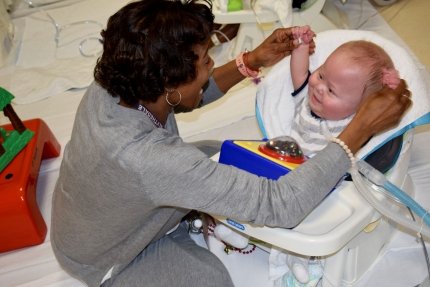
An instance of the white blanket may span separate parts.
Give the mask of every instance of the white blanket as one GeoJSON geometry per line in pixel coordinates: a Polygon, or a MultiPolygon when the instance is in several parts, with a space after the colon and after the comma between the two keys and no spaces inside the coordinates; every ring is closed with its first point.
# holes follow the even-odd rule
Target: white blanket
{"type": "MultiPolygon", "coordinates": [[[[410,128],[430,122],[430,103],[429,94],[430,88],[424,78],[425,70],[419,68],[411,55],[403,48],[391,41],[384,38],[376,33],[368,31],[350,30],[330,30],[318,34],[315,39],[316,47],[316,53],[310,57],[310,70],[312,71],[319,67],[333,50],[343,43],[348,41],[361,39],[371,41],[379,45],[386,50],[393,60],[396,68],[399,71],[401,78],[405,79],[412,94],[413,106],[405,115],[401,122],[394,128],[384,133],[373,137],[361,150],[357,155],[359,158],[363,158],[389,140],[403,133],[410,128]]],[[[268,138],[289,134],[294,113],[294,103],[290,93],[294,90],[292,85],[290,73],[290,57],[283,60],[275,66],[272,69],[259,85],[257,91],[256,108],[260,126],[264,135],[268,138]]]]}
{"type": "Polygon", "coordinates": [[[0,85],[12,93],[15,97],[13,104],[30,104],[60,94],[68,90],[86,88],[93,80],[93,71],[96,61],[96,57],[83,57],[79,51],[80,42],[100,36],[100,31],[106,24],[109,17],[130,0],[118,0],[106,5],[105,0],[90,0],[82,1],[73,5],[73,13],[69,6],[52,9],[43,5],[52,2],[59,2],[52,0],[34,1],[35,8],[31,8],[33,13],[26,17],[12,19],[17,33],[14,41],[16,58],[14,62],[0,71],[0,85]],[[57,46],[55,40],[56,31],[55,24],[61,31],[59,35],[59,45],[57,46]]]}

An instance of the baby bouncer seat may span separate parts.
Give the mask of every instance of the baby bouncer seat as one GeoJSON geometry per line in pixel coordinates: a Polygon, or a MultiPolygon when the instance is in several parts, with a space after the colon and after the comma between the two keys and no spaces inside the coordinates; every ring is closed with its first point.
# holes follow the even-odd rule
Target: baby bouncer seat
{"type": "MultiPolygon", "coordinates": [[[[395,225],[378,213],[360,194],[352,182],[344,180],[294,229],[272,228],[249,224],[222,217],[216,217],[224,224],[245,235],[264,242],[268,253],[275,249],[298,255],[309,256],[316,256],[324,260],[324,268],[321,286],[353,286],[368,269],[378,256],[395,229],[395,225]]],[[[314,70],[321,65],[332,51],[344,42],[361,39],[374,42],[386,50],[391,57],[401,77],[405,79],[412,94],[413,104],[397,127],[372,138],[356,156],[362,159],[367,159],[375,165],[382,161],[381,153],[394,152],[395,157],[390,157],[389,164],[383,164],[379,167],[390,181],[413,197],[414,193],[414,186],[408,174],[408,169],[414,130],[416,126],[430,123],[430,112],[429,89],[423,74],[410,54],[402,47],[372,32],[352,30],[330,30],[318,34],[316,38],[316,53],[310,57],[310,71],[314,70]]],[[[256,112],[260,127],[266,138],[272,138],[288,134],[289,128],[286,123],[291,122],[294,111],[294,106],[290,95],[293,89],[289,72],[289,58],[286,58],[273,67],[257,88],[256,112]]]]}

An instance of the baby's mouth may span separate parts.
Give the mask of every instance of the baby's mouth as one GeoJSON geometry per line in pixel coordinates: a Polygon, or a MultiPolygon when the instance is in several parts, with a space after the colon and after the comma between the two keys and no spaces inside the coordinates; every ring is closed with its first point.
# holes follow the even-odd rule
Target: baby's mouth
{"type": "Polygon", "coordinates": [[[316,103],[321,104],[321,102],[317,95],[314,93],[312,93],[311,96],[311,100],[312,100],[316,103]]]}

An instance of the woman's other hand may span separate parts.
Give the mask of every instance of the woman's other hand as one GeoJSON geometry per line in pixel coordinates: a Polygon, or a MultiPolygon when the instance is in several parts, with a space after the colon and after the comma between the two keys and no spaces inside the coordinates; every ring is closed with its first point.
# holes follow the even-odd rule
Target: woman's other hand
{"type": "Polygon", "coordinates": [[[411,97],[411,93],[407,88],[406,81],[402,80],[396,89],[392,89],[386,86],[385,86],[379,91],[366,98],[361,104],[356,114],[353,119],[347,127],[338,137],[346,143],[353,153],[357,152],[373,135],[384,131],[397,125],[400,121],[406,111],[412,104],[411,97]]]}

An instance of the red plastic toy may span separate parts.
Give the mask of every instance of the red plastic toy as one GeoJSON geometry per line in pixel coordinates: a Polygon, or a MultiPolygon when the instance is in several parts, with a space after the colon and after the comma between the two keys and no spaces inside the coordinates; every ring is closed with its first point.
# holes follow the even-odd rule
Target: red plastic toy
{"type": "MultiPolygon", "coordinates": [[[[47,233],[47,228],[36,201],[36,189],[40,166],[42,160],[59,156],[62,149],[51,131],[44,121],[40,119],[31,119],[33,120],[23,121],[24,126],[35,133],[29,142],[5,168],[0,173],[0,252],[8,251],[28,246],[36,245],[43,242],[47,233]]],[[[7,130],[13,130],[12,124],[1,126],[7,130]]]]}

